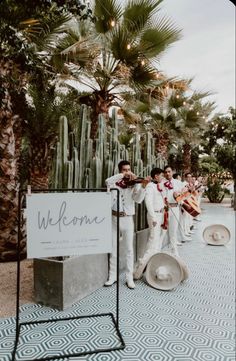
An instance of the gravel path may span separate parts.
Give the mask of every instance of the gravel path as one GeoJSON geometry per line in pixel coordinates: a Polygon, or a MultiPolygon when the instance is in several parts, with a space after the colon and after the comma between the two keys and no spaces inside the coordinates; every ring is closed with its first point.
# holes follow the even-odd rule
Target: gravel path
{"type": "MultiPolygon", "coordinates": [[[[17,262],[7,262],[5,263],[0,263],[0,318],[14,316],[16,313],[16,288],[17,266],[17,262]]],[[[21,283],[20,304],[33,303],[33,260],[25,260],[21,262],[21,283]]]]}

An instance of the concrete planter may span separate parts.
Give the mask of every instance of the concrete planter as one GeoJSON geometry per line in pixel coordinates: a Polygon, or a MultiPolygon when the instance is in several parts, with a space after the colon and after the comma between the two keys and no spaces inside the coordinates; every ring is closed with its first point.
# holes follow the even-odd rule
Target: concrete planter
{"type": "Polygon", "coordinates": [[[36,302],[61,310],[63,310],[69,307],[74,303],[85,297],[104,285],[108,275],[108,258],[106,254],[99,254],[97,255],[71,257],[62,261],[58,261],[53,259],[34,259],[34,289],[36,302]]]}
{"type": "MultiPolygon", "coordinates": [[[[71,257],[61,261],[54,259],[34,259],[34,285],[35,301],[44,305],[62,310],[64,310],[76,302],[87,296],[99,288],[103,286],[108,276],[108,254],[99,254],[97,255],[90,255],[74,257],[71,257]]],[[[134,245],[135,261],[143,255],[148,238],[148,229],[145,229],[137,232],[134,236],[134,245]]],[[[120,272],[124,270],[126,261],[125,248],[124,242],[120,242],[120,272]]]]}

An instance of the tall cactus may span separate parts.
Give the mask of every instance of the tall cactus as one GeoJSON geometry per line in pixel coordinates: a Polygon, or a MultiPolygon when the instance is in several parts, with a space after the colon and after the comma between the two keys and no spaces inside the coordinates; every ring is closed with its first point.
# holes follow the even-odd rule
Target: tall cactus
{"type": "MultiPolygon", "coordinates": [[[[91,121],[89,115],[89,109],[82,104],[78,120],[74,130],[68,134],[68,124],[66,116],[61,116],[59,123],[60,124],[59,139],[56,145],[52,174],[52,187],[57,188],[102,188],[105,184],[105,179],[118,172],[118,164],[121,159],[129,160],[134,173],[140,176],[150,175],[151,170],[153,166],[164,166],[163,159],[155,154],[155,140],[150,133],[146,133],[144,148],[141,153],[140,139],[140,135],[135,133],[129,149],[126,148],[124,144],[120,144],[119,137],[119,123],[115,109],[112,110],[111,128],[107,128],[106,121],[103,115],[99,115],[97,139],[92,140],[90,136],[91,130],[91,121]],[[144,158],[140,157],[143,152],[144,158]]],[[[138,207],[139,211],[136,216],[136,225],[142,228],[145,227],[146,222],[145,211],[145,204],[138,207]]]]}

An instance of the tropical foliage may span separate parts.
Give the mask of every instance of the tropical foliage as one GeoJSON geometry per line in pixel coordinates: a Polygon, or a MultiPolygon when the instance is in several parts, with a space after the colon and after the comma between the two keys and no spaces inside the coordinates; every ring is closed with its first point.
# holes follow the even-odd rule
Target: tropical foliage
{"type": "MultiPolygon", "coordinates": [[[[117,0],[94,0],[92,10],[84,0],[21,0],[6,0],[0,3],[0,39],[1,43],[0,66],[0,233],[0,260],[11,260],[16,258],[17,212],[17,190],[29,184],[35,188],[45,188],[49,186],[49,179],[52,168],[52,156],[58,136],[58,121],[60,115],[66,115],[71,129],[76,135],[78,123],[76,119],[81,105],[86,104],[91,107],[91,138],[96,145],[98,117],[103,112],[107,123],[106,130],[111,132],[109,115],[112,106],[117,106],[120,119],[118,139],[129,148],[134,139],[140,139],[140,154],[145,157],[144,144],[151,132],[156,154],[168,160],[178,169],[210,172],[226,169],[235,176],[235,110],[231,108],[228,115],[217,115],[211,120],[215,104],[207,100],[211,92],[201,92],[191,89],[191,79],[170,78],[159,70],[159,59],[169,47],[181,38],[181,30],[166,16],[160,16],[160,7],[163,0],[128,0],[124,2],[117,0]],[[198,158],[200,152],[206,157],[198,158]]],[[[21,235],[21,256],[25,255],[25,239],[23,231],[21,235]]],[[[91,156],[96,155],[96,149],[92,150],[91,156]]]]}

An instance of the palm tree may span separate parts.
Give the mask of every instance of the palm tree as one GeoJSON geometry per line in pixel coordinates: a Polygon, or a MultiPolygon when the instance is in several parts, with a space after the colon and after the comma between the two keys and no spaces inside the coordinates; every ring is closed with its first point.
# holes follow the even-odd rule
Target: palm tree
{"type": "Polygon", "coordinates": [[[180,144],[182,146],[183,158],[183,167],[184,173],[191,171],[191,151],[193,147],[199,145],[201,141],[202,137],[208,126],[207,119],[212,112],[215,108],[215,102],[207,102],[203,103],[202,100],[211,94],[210,92],[194,92],[192,96],[184,99],[182,106],[177,109],[177,115],[179,119],[178,126],[175,131],[176,135],[177,144],[180,144]]]}
{"type": "MultiPolygon", "coordinates": [[[[0,261],[14,260],[17,256],[16,248],[17,224],[17,191],[19,187],[19,172],[20,166],[19,162],[21,150],[22,138],[22,128],[24,124],[25,117],[23,111],[26,106],[25,94],[29,80],[44,79],[45,69],[43,56],[37,52],[36,39],[48,41],[51,37],[61,33],[60,27],[68,22],[71,16],[58,12],[54,5],[52,6],[50,1],[45,1],[46,8],[41,8],[37,2],[27,0],[20,2],[14,1],[8,1],[0,4],[0,14],[1,25],[0,38],[2,47],[0,58],[0,100],[1,104],[0,117],[1,126],[0,131],[0,261]]],[[[25,240],[21,240],[21,253],[25,255],[25,240]]]]}
{"type": "Polygon", "coordinates": [[[146,89],[144,92],[136,94],[136,97],[127,97],[125,105],[122,108],[123,114],[127,123],[133,124],[140,133],[150,131],[155,139],[156,154],[160,154],[162,158],[168,160],[168,153],[170,145],[174,138],[178,120],[177,113],[177,109],[182,106],[182,102],[180,98],[180,94],[183,94],[189,87],[191,79],[185,80],[168,79],[163,75],[159,77],[159,82],[158,86],[146,89]]]}
{"type": "Polygon", "coordinates": [[[80,102],[92,106],[92,138],[96,137],[98,114],[103,113],[107,115],[110,106],[121,102],[125,94],[143,90],[157,85],[159,75],[154,63],[169,46],[180,38],[180,30],[175,27],[167,17],[160,18],[156,17],[161,1],[147,0],[129,0],[124,7],[118,0],[94,0],[94,14],[95,18],[94,27],[88,30],[79,23],[74,22],[73,30],[61,41],[61,50],[57,55],[57,61],[60,56],[67,57],[68,61],[63,64],[67,77],[67,83],[80,89],[84,86],[83,93],[80,97],[80,102]],[[84,54],[89,54],[90,62],[81,63],[81,52],[84,48],[84,54]]]}

